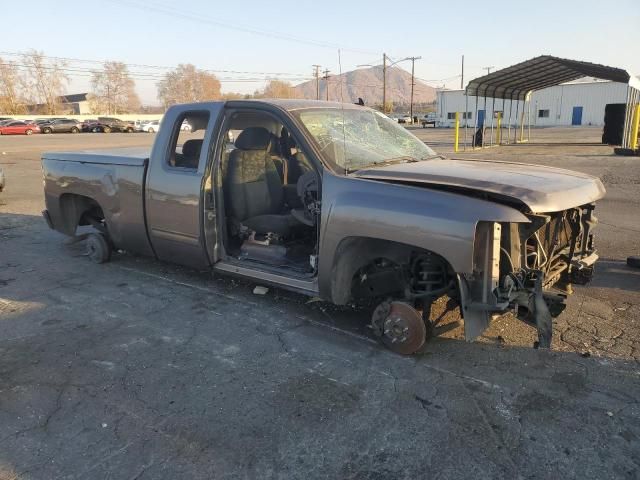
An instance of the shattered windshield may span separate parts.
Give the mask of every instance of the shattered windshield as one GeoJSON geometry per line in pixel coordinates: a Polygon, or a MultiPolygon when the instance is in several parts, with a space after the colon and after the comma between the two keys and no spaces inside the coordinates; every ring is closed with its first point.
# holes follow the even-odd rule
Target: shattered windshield
{"type": "Polygon", "coordinates": [[[419,161],[437,156],[435,152],[407,130],[384,115],[371,109],[356,109],[350,108],[342,110],[333,109],[312,109],[295,112],[318,145],[325,160],[348,172],[383,164],[419,161]]]}

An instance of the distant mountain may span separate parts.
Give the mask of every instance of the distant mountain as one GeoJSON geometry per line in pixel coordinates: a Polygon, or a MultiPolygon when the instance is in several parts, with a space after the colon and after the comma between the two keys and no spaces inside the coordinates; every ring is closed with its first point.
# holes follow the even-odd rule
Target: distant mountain
{"type": "MultiPolygon", "coordinates": [[[[341,85],[344,102],[357,102],[358,96],[362,98],[367,106],[382,105],[382,84],[383,72],[382,65],[345,72],[341,75],[329,75],[329,101],[341,101],[341,85]]],[[[411,92],[411,74],[397,67],[387,68],[387,101],[397,105],[409,105],[411,92]]],[[[414,104],[430,103],[436,100],[436,89],[416,79],[414,90],[414,104]]],[[[302,98],[311,99],[316,99],[316,80],[311,80],[295,86],[296,95],[302,98]]],[[[326,81],[320,78],[320,99],[326,99],[326,81]]]]}

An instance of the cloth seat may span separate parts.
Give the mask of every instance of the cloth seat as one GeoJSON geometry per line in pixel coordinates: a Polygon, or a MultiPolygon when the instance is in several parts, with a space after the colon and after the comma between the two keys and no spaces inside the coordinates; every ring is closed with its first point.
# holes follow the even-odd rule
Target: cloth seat
{"type": "Polygon", "coordinates": [[[190,139],[183,144],[182,149],[182,154],[176,154],[175,166],[185,168],[197,169],[198,167],[203,141],[202,139],[190,139]]]}
{"type": "Polygon", "coordinates": [[[290,234],[292,227],[298,223],[286,209],[283,185],[270,151],[272,136],[269,131],[261,127],[248,127],[241,132],[235,142],[236,149],[230,153],[225,184],[225,200],[228,215],[232,221],[236,221],[260,234],[273,233],[286,237],[290,234]]]}

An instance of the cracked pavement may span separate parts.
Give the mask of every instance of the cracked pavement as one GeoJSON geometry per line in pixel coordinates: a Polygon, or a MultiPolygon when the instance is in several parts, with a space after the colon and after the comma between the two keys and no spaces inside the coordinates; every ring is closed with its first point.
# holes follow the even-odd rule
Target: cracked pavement
{"type": "MultiPolygon", "coordinates": [[[[272,288],[264,297],[251,294],[254,285],[128,255],[116,255],[110,264],[94,265],[84,258],[82,244],[65,245],[62,236],[48,230],[39,216],[42,205],[39,152],[54,149],[149,143],[151,135],[59,136],[2,139],[0,163],[7,174],[8,189],[0,198],[0,479],[80,479],[91,478],[171,479],[300,478],[352,479],[475,478],[638,478],[640,474],[640,367],[637,362],[640,333],[640,273],[623,265],[626,255],[639,252],[640,162],[608,156],[607,147],[530,145],[463,154],[506,159],[516,151],[518,160],[565,166],[602,176],[609,195],[598,207],[598,240],[603,258],[591,286],[577,288],[564,315],[556,320],[552,351],[532,350],[534,330],[508,315],[498,319],[476,343],[464,343],[459,315],[441,300],[432,314],[442,315],[438,334],[421,355],[403,358],[380,347],[365,327],[369,313],[329,305],[272,288]]],[[[451,131],[417,131],[446,152],[451,131]]],[[[539,136],[561,137],[563,129],[544,129],[539,136]]],[[[583,129],[587,139],[596,129],[583,129]]]]}

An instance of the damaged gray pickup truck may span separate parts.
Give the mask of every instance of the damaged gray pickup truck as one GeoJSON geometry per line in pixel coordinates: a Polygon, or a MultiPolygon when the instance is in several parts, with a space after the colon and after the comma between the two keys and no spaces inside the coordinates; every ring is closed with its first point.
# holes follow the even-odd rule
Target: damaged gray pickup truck
{"type": "Polygon", "coordinates": [[[468,341],[480,335],[494,316],[511,310],[538,329],[538,346],[550,346],[553,317],[561,313],[572,283],[584,284],[590,280],[597,257],[593,240],[595,202],[604,196],[605,190],[599,179],[566,170],[518,163],[444,159],[401,126],[369,108],[349,104],[296,100],[248,100],[178,105],[168,109],[151,152],[126,149],[90,152],[44,153],[42,160],[46,203],[45,218],[51,228],[70,236],[78,235],[80,225],[92,230],[86,240],[89,258],[100,263],[108,260],[113,250],[133,252],[166,261],[237,276],[322,298],[337,305],[359,302],[374,306],[371,325],[384,344],[398,353],[411,354],[421,349],[430,333],[429,305],[444,294],[458,300],[468,341]],[[181,128],[184,121],[193,127],[189,132],[181,128]]]}

